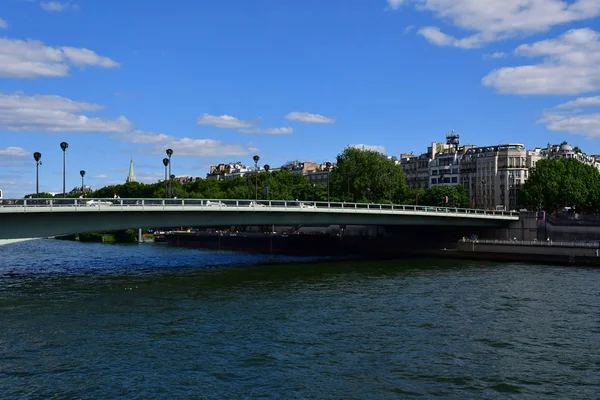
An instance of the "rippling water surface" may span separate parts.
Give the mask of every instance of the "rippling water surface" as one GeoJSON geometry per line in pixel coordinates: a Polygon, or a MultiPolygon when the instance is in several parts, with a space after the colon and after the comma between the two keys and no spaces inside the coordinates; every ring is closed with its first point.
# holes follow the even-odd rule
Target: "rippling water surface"
{"type": "Polygon", "coordinates": [[[599,398],[600,392],[600,269],[533,265],[430,260],[383,262],[329,262],[290,264],[289,258],[183,249],[150,244],[127,246],[39,240],[0,247],[0,398],[13,399],[129,398],[138,399],[381,399],[414,398],[502,399],[599,398]]]}

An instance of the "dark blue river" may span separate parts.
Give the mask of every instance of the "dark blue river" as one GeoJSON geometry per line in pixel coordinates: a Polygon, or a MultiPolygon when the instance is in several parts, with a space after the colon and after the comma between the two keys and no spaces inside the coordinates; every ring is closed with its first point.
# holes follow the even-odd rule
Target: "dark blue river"
{"type": "Polygon", "coordinates": [[[299,259],[174,248],[154,244],[128,245],[87,244],[52,240],[37,240],[0,247],[0,399],[254,399],[597,399],[600,395],[600,269],[591,268],[433,260],[375,262],[337,261],[290,263],[299,259]]]}

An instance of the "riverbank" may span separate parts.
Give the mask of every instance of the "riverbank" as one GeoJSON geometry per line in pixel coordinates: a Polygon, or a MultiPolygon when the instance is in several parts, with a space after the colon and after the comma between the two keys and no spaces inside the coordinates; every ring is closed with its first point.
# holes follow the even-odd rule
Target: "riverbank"
{"type": "Polygon", "coordinates": [[[137,230],[130,229],[125,231],[103,232],[94,232],[60,236],[56,237],[56,239],[61,240],[75,241],[95,243],[138,243],[138,235],[137,230]]]}
{"type": "Polygon", "coordinates": [[[548,243],[542,242],[478,241],[466,241],[458,243],[452,247],[426,253],[427,255],[447,258],[509,262],[532,262],[557,265],[577,265],[600,266],[600,251],[598,243],[580,242],[552,242],[548,243]]]}

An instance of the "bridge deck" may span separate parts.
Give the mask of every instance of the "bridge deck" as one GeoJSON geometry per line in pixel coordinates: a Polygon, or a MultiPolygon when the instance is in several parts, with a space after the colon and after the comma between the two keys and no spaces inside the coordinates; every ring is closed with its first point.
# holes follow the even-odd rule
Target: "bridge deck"
{"type": "Polygon", "coordinates": [[[515,212],[445,207],[437,207],[413,205],[321,202],[277,201],[229,200],[221,199],[10,199],[0,200],[0,214],[39,213],[50,213],[101,212],[112,213],[119,212],[123,213],[132,212],[199,212],[203,211],[232,213],[241,212],[296,213],[367,214],[404,215],[494,220],[515,221],[519,219],[519,213],[515,212]]]}

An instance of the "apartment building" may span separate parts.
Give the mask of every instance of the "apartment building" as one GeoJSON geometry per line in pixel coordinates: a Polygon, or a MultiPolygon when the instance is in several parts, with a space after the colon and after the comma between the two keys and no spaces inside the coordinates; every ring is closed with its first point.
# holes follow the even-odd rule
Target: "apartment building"
{"type": "Polygon", "coordinates": [[[240,161],[236,162],[222,163],[210,167],[210,171],[207,175],[206,179],[214,179],[218,180],[234,178],[239,176],[243,176],[247,174],[255,172],[255,167],[251,167],[243,165],[240,161]]]}
{"type": "Polygon", "coordinates": [[[522,144],[503,144],[499,145],[471,148],[466,150],[460,162],[460,181],[467,191],[472,207],[481,208],[495,208],[514,209],[518,208],[518,196],[522,185],[528,177],[529,165],[534,165],[536,154],[527,151],[522,144]]]}

